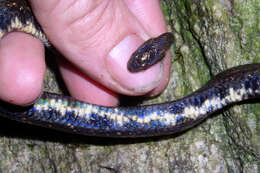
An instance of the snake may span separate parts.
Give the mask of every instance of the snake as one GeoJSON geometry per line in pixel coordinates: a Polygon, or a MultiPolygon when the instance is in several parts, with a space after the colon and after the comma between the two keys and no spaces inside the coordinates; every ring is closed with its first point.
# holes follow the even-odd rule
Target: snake
{"type": "MultiPolygon", "coordinates": [[[[84,102],[72,97],[54,93],[47,92],[43,92],[39,99],[32,105],[24,107],[17,106],[1,101],[0,104],[0,115],[7,118],[22,122],[62,131],[90,136],[107,137],[145,137],[167,135],[178,133],[191,128],[212,115],[214,113],[232,105],[239,103],[244,103],[247,99],[260,99],[260,63],[255,63],[238,66],[228,69],[220,73],[213,78],[201,88],[180,99],[162,103],[147,105],[107,107],[84,102]]],[[[9,32],[14,31],[19,31],[27,33],[39,38],[47,47],[51,45],[34,16],[27,1],[21,0],[0,0],[0,39],[9,32]]],[[[128,69],[132,72],[137,72],[148,68],[162,59],[166,51],[170,46],[174,40],[171,33],[165,33],[157,37],[148,40],[135,51],[128,62],[128,69]]]]}

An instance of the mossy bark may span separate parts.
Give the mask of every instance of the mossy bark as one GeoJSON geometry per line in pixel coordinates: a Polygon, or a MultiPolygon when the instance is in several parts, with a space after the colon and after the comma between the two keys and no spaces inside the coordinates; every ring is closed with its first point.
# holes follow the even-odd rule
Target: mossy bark
{"type": "MultiPolygon", "coordinates": [[[[122,172],[126,173],[145,172],[236,172],[258,173],[260,168],[260,103],[250,103],[245,105],[240,105],[219,113],[208,119],[196,127],[181,134],[160,138],[136,139],[107,139],[81,136],[57,132],[52,130],[30,126],[1,118],[0,137],[0,172],[31,172],[35,173],[46,172],[122,172]]],[[[231,1],[227,0],[216,1],[212,0],[163,0],[162,6],[169,24],[169,29],[174,33],[176,42],[172,49],[173,56],[172,61],[172,73],[168,88],[159,97],[145,101],[145,103],[155,103],[179,98],[199,88],[214,75],[227,68],[241,64],[260,62],[260,40],[259,35],[260,31],[259,14],[260,4],[259,0],[246,1],[242,0],[231,1]]],[[[49,73],[46,85],[48,90],[56,91],[57,87],[53,80],[53,74],[49,73]]]]}

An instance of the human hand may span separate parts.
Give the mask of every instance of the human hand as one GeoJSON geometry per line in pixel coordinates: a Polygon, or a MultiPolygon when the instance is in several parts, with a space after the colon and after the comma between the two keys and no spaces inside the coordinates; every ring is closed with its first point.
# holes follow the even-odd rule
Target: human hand
{"type": "MultiPolygon", "coordinates": [[[[71,0],[64,1],[56,0],[30,0],[33,11],[51,43],[65,56],[67,60],[59,59],[60,70],[64,80],[72,96],[84,101],[101,105],[116,105],[118,102],[118,94],[137,95],[155,95],[161,92],[166,86],[168,82],[170,65],[170,56],[164,59],[162,64],[158,64],[143,72],[137,73],[130,73],[126,67],[127,62],[131,55],[138,46],[151,37],[157,36],[166,31],[164,20],[160,8],[158,0],[151,0],[147,1],[143,0],[136,1],[132,0],[79,0],[75,1],[71,0]]],[[[38,97],[41,92],[45,70],[44,53],[44,48],[41,41],[27,34],[15,32],[6,35],[0,42],[0,98],[11,103],[21,105],[28,104],[32,102],[38,97]]]]}

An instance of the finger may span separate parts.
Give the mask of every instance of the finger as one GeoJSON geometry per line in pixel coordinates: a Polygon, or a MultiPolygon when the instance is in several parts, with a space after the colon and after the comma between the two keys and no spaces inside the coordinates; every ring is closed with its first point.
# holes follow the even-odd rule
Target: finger
{"type": "MultiPolygon", "coordinates": [[[[141,0],[136,1],[130,0],[125,0],[126,3],[131,11],[149,33],[151,36],[155,37],[167,31],[167,29],[166,25],[162,11],[160,7],[160,4],[158,0],[149,0],[151,1],[141,0]]],[[[164,90],[168,83],[170,74],[170,65],[171,65],[170,61],[171,55],[169,51],[166,55],[165,59],[163,61],[164,70],[163,73],[163,77],[158,86],[148,94],[153,96],[156,95],[160,93],[164,90]]]]}
{"type": "Polygon", "coordinates": [[[44,52],[44,48],[41,42],[37,39],[27,34],[22,33],[18,32],[13,32],[4,36],[0,41],[0,98],[10,103],[20,105],[26,105],[32,103],[40,95],[43,83],[43,80],[45,72],[44,52]]]}
{"type": "Polygon", "coordinates": [[[155,88],[160,82],[163,70],[160,64],[154,66],[147,71],[135,74],[128,72],[126,63],[130,56],[141,43],[149,37],[145,30],[128,9],[124,1],[113,0],[95,1],[77,1],[67,0],[64,6],[60,1],[55,1],[55,7],[45,8],[50,4],[49,0],[43,1],[33,0],[32,2],[35,13],[52,43],[72,62],[84,73],[111,90],[124,94],[133,95],[138,95],[146,93],[155,88]]]}
{"type": "Polygon", "coordinates": [[[118,103],[118,95],[96,82],[92,80],[82,73],[80,72],[73,66],[68,62],[60,59],[59,62],[60,66],[60,70],[67,87],[71,94],[72,95],[80,100],[90,103],[99,105],[108,106],[116,106],[118,103]]]}

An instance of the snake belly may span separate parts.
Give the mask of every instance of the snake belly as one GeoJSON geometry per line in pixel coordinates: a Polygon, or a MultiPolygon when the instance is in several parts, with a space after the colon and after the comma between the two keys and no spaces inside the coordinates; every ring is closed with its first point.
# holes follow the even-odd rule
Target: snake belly
{"type": "MultiPolygon", "coordinates": [[[[142,137],[163,135],[167,135],[179,132],[189,128],[197,124],[215,112],[235,103],[250,99],[260,98],[260,64],[256,63],[235,67],[227,70],[219,74],[200,89],[183,98],[174,101],[163,103],[143,106],[125,107],[107,107],[95,105],[79,101],[74,98],[53,93],[44,92],[35,104],[27,107],[19,107],[2,102],[0,104],[0,113],[2,116],[27,123],[68,132],[92,136],[125,137],[142,137]]],[[[25,1],[9,0],[0,0],[0,38],[6,33],[15,30],[26,32],[31,34],[41,39],[47,47],[50,45],[30,11],[25,1]]],[[[167,40],[172,41],[169,34],[163,34],[163,37],[158,37],[155,42],[160,44],[165,47],[169,47],[167,40]]],[[[155,43],[150,40],[140,47],[148,47],[155,43]]],[[[139,52],[147,55],[146,50],[143,49],[139,52]]],[[[164,49],[160,48],[164,54],[164,49]]]]}

